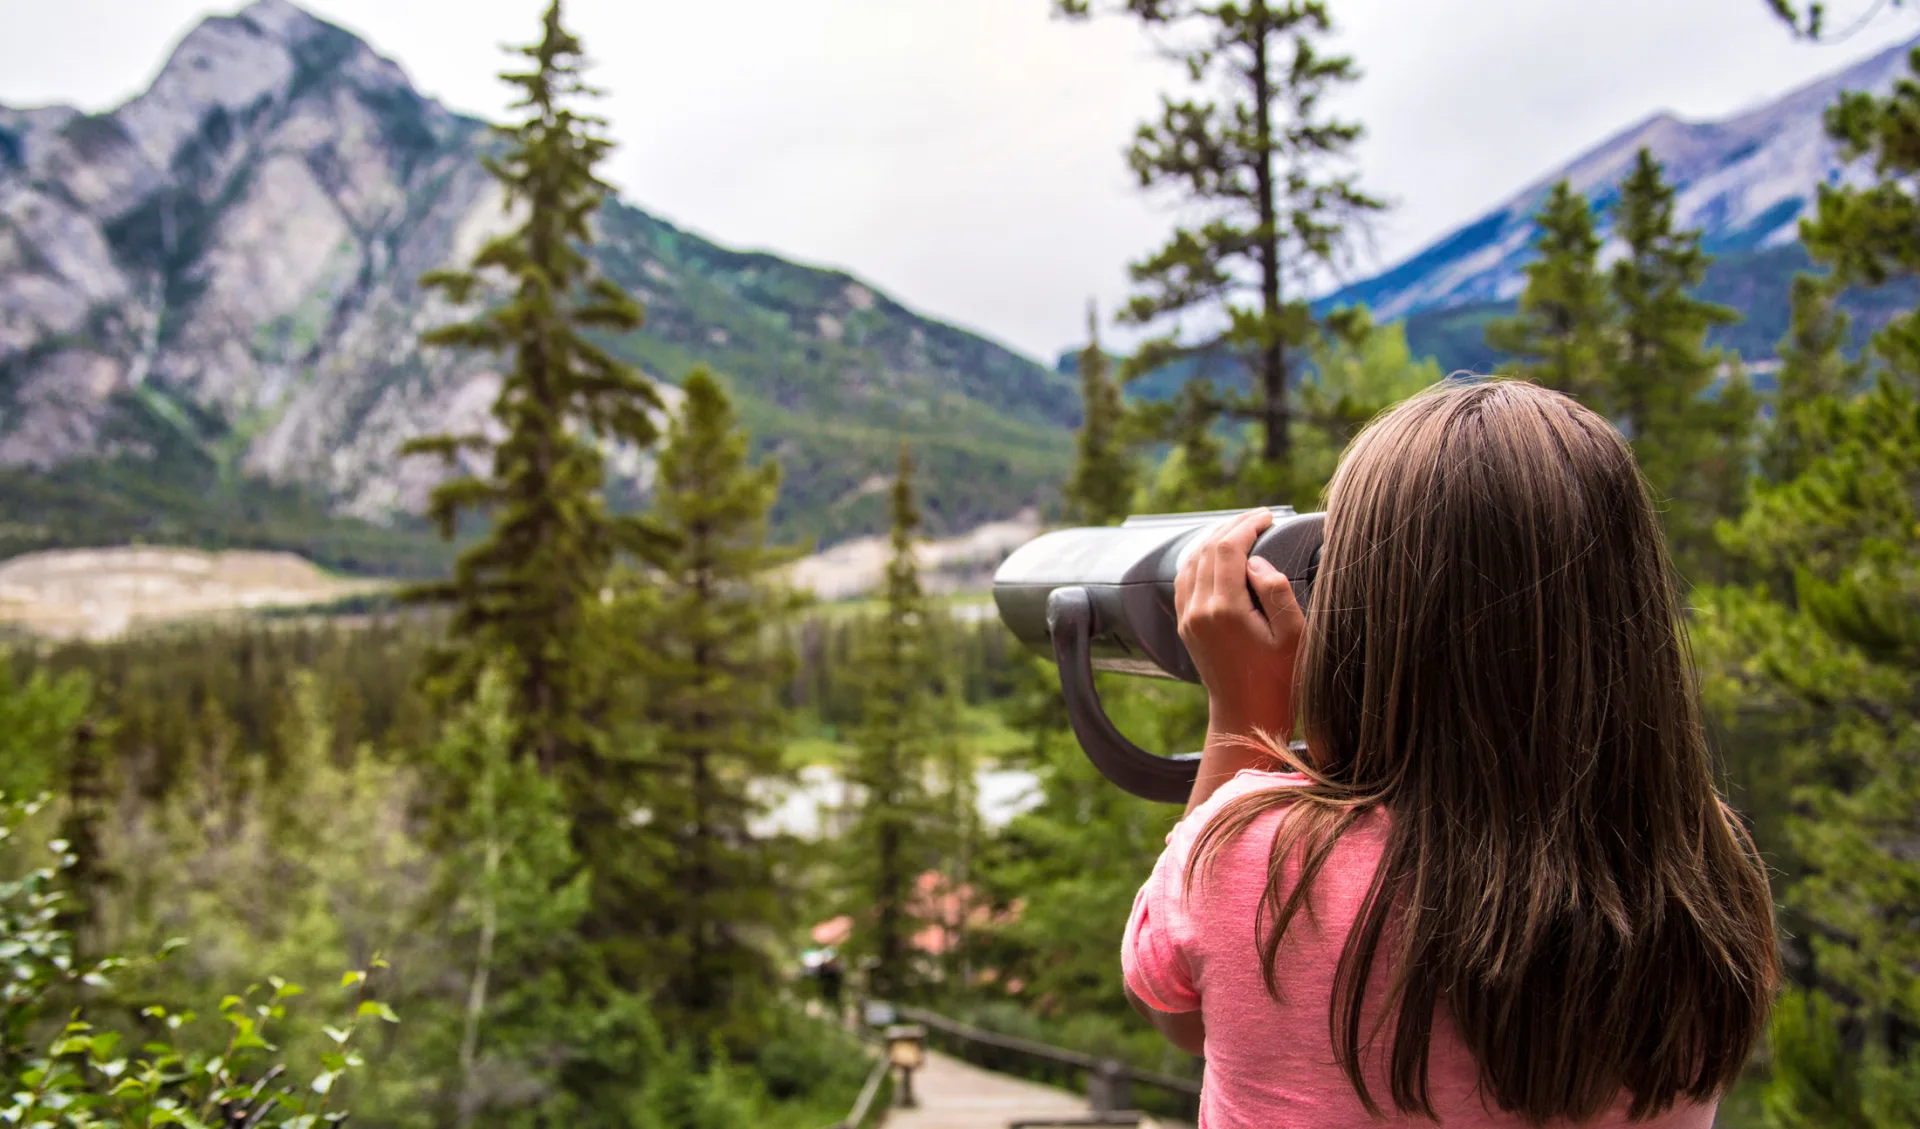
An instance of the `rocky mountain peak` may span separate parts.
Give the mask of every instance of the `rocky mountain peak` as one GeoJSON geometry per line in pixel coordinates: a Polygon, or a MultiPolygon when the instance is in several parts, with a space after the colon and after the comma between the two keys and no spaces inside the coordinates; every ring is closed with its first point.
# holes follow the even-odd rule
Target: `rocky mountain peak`
{"type": "Polygon", "coordinates": [[[1555,182],[1566,179],[1600,209],[1610,203],[1640,148],[1650,149],[1677,190],[1676,213],[1681,225],[1702,229],[1706,248],[1720,254],[1783,246],[1798,240],[1798,221],[1816,196],[1818,185],[1854,176],[1824,129],[1824,113],[1843,90],[1885,91],[1908,72],[1908,58],[1919,40],[1884,51],[1756,107],[1718,121],[1694,122],[1663,112],[1633,124],[1532,183],[1507,200],[1372,279],[1352,285],[1330,299],[1331,304],[1366,303],[1380,317],[1395,318],[1470,303],[1511,299],[1523,288],[1523,269],[1532,256],[1533,218],[1555,182]]]}
{"type": "Polygon", "coordinates": [[[22,155],[17,171],[33,179],[60,183],[70,201],[103,220],[119,219],[180,179],[202,179],[221,155],[255,127],[282,118],[302,99],[329,103],[344,90],[377,107],[393,129],[420,131],[431,119],[449,116],[415,93],[402,70],[349,32],[318,19],[286,0],[260,0],[235,15],[207,17],[180,42],[146,91],[109,113],[84,116],[62,108],[19,115],[41,142],[22,155]]]}
{"type": "MultiPolygon", "coordinates": [[[[400,67],[355,36],[284,0],[259,0],[238,12],[206,19],[184,37],[146,91],[107,113],[0,109],[0,472],[143,460],[225,482],[254,477],[315,490],[339,513],[382,522],[419,508],[442,468],[395,455],[405,440],[423,433],[484,427],[498,382],[493,358],[419,349],[421,332],[467,315],[417,286],[422,273],[464,260],[504,222],[499,189],[477,159],[488,131],[417,93],[400,67]]],[[[817,518],[815,532],[866,533],[882,516],[858,485],[889,466],[900,435],[923,435],[925,463],[942,467],[928,507],[948,530],[1006,516],[1033,502],[1063,461],[1075,400],[1071,384],[994,344],[914,314],[846,276],[725,250],[615,201],[601,215],[600,267],[647,302],[650,322],[621,351],[670,382],[699,362],[731,375],[765,448],[788,466],[788,496],[817,518]]],[[[628,496],[644,494],[650,467],[633,452],[614,452],[613,468],[628,496]]]]}

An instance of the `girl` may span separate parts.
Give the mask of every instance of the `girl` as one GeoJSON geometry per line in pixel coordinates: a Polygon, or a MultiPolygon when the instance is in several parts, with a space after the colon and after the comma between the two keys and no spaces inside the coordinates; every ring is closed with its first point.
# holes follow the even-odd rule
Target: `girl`
{"type": "Polygon", "coordinates": [[[1282,575],[1248,552],[1271,518],[1261,509],[1226,525],[1182,564],[1175,595],[1181,630],[1210,696],[1210,727],[1189,809],[1137,899],[1122,944],[1128,997],[1175,1043],[1206,1058],[1202,1129],[1357,1126],[1404,1118],[1474,1126],[1638,1123],[1705,1128],[1762,1032],[1778,975],[1767,877],[1739,823],[1716,794],[1693,685],[1682,614],[1654,512],[1629,450],[1603,418],[1563,396],[1520,382],[1440,385],[1383,415],[1352,444],[1328,491],[1326,541],[1309,620],[1282,575]],[[1305,753],[1287,748],[1298,719],[1305,753]]]}

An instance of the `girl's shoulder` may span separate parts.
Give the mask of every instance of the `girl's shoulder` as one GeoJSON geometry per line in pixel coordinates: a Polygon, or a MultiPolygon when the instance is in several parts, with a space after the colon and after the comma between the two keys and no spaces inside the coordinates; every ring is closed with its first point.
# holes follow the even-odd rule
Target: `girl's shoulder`
{"type": "Polygon", "coordinates": [[[1264,792],[1308,786],[1312,781],[1301,773],[1244,769],[1218,788],[1206,801],[1185,816],[1172,828],[1167,837],[1167,845],[1182,848],[1189,846],[1205,827],[1229,804],[1244,797],[1264,792]]]}
{"type": "MultiPolygon", "coordinates": [[[[1271,854],[1282,840],[1287,821],[1303,809],[1284,793],[1303,793],[1313,782],[1301,773],[1243,770],[1176,825],[1169,834],[1162,862],[1167,874],[1179,876],[1187,914],[1214,922],[1207,930],[1212,936],[1237,936],[1241,926],[1253,929],[1252,908],[1270,894],[1280,894],[1299,878],[1301,862],[1298,843],[1280,863],[1282,885],[1273,889],[1275,860],[1271,854]],[[1239,801],[1260,798],[1251,819],[1233,818],[1216,837],[1206,835],[1209,827],[1239,801]]],[[[1326,889],[1339,905],[1356,907],[1371,884],[1388,837],[1385,812],[1371,807],[1357,813],[1358,819],[1344,826],[1315,878],[1316,890],[1326,889]]]]}

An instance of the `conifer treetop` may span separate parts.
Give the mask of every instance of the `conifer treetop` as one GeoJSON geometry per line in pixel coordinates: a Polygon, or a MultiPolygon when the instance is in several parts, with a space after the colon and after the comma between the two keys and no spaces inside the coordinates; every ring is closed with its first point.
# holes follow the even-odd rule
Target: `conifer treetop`
{"type": "Polygon", "coordinates": [[[766,545],[767,516],[776,499],[780,474],[776,464],[751,462],[748,437],[719,380],[703,368],[689,374],[659,457],[653,508],[667,536],[646,556],[648,587],[622,616],[620,667],[632,675],[630,695],[652,735],[646,768],[648,809],[654,817],[644,830],[625,830],[648,844],[628,927],[659,987],[655,1012],[695,1040],[749,1040],[758,1034],[781,982],[771,956],[754,938],[790,928],[792,907],[779,882],[780,840],[755,834],[752,821],[766,806],[758,785],[791,778],[783,752],[790,724],[777,692],[791,681],[794,662],[784,625],[800,599],[772,576],[793,554],[766,545]]]}
{"type": "MultiPolygon", "coordinates": [[[[1910,63],[1909,73],[1885,98],[1859,91],[1845,92],[1827,112],[1827,133],[1839,142],[1844,156],[1870,166],[1877,176],[1871,185],[1820,185],[1814,216],[1802,221],[1802,238],[1813,258],[1831,269],[1837,284],[1873,287],[1920,272],[1920,133],[1912,125],[1920,113],[1920,74],[1910,63]]],[[[1874,337],[1875,352],[1906,379],[1920,379],[1920,312],[1909,311],[1891,320],[1874,337]]]]}
{"type": "Polygon", "coordinates": [[[1631,417],[1665,407],[1668,402],[1685,403],[1705,390],[1722,358],[1705,346],[1706,330],[1740,320],[1736,311],[1694,297],[1692,291],[1702,283],[1711,258],[1701,249],[1701,232],[1675,228],[1675,188],[1665,180],[1661,166],[1646,147],[1640,150],[1630,175],[1622,183],[1614,230],[1626,245],[1627,254],[1612,266],[1612,285],[1623,323],[1620,400],[1614,412],[1631,417]]]}
{"type": "Polygon", "coordinates": [[[1525,376],[1540,384],[1570,394],[1592,405],[1602,406],[1607,362],[1604,329],[1612,315],[1606,281],[1597,263],[1602,245],[1588,201],[1564,179],[1555,185],[1537,217],[1537,257],[1525,268],[1526,286],[1520,298],[1518,315],[1489,324],[1486,335],[1490,346],[1519,359],[1525,376]]]}
{"type": "Polygon", "coordinates": [[[435,488],[428,514],[449,540],[469,512],[491,518],[490,535],[459,558],[452,580],[415,590],[415,598],[453,602],[452,634],[467,650],[466,693],[478,664],[502,658],[516,686],[516,721],[545,768],[580,758],[595,739],[586,707],[600,672],[583,645],[589,617],[617,554],[642,552],[658,538],[653,524],[640,517],[611,515],[605,507],[603,443],[624,442],[643,448],[655,442],[661,402],[650,380],[608,351],[603,339],[640,328],[641,306],[592,266],[592,217],[610,191],[594,170],[611,148],[603,120],[577,112],[572,103],[596,93],[582,81],[581,42],[563,26],[559,0],[547,8],[540,42],[515,51],[528,65],[502,74],[519,92],[520,122],[500,127],[507,151],[486,164],[523,220],[485,244],[468,267],[431,272],[421,282],[460,305],[493,300],[471,319],[428,331],[424,345],[495,352],[506,361],[492,415],[504,439],[469,433],[426,436],[408,443],[401,453],[436,455],[467,470],[435,488]],[[491,457],[484,470],[460,459],[462,453],[491,457]]]}
{"type": "Polygon", "coordinates": [[[1084,420],[1076,438],[1076,464],[1064,491],[1073,520],[1109,525],[1125,517],[1134,491],[1135,469],[1128,452],[1125,432],[1129,415],[1110,373],[1110,364],[1100,340],[1097,306],[1088,302],[1088,344],[1078,358],[1084,420]]]}
{"type": "MultiPolygon", "coordinates": [[[[1334,30],[1329,6],[1321,0],[1123,0],[1106,10],[1182,31],[1180,44],[1167,48],[1200,92],[1186,97],[1163,96],[1158,116],[1140,125],[1127,159],[1141,189],[1171,191],[1195,206],[1195,221],[1179,225],[1164,246],[1129,267],[1136,290],[1121,315],[1130,324],[1170,324],[1173,329],[1143,344],[1125,368],[1128,379],[1183,359],[1237,358],[1254,375],[1252,396],[1233,395],[1223,407],[1260,425],[1259,460],[1282,477],[1290,457],[1294,356],[1324,330],[1306,298],[1315,287],[1351,265],[1355,230],[1387,204],[1363,191],[1349,162],[1364,129],[1328,113],[1327,94],[1360,76],[1352,58],[1324,50],[1320,42],[1334,30]],[[1182,333],[1185,313],[1208,310],[1219,329],[1195,335],[1182,333]]],[[[1081,19],[1095,12],[1091,0],[1055,0],[1055,13],[1081,19]]]]}
{"type": "Polygon", "coordinates": [[[923,594],[916,552],[916,546],[921,519],[912,488],[914,464],[910,448],[904,441],[899,448],[896,477],[890,491],[891,539],[892,556],[888,570],[888,602],[907,612],[915,610],[923,594]]]}

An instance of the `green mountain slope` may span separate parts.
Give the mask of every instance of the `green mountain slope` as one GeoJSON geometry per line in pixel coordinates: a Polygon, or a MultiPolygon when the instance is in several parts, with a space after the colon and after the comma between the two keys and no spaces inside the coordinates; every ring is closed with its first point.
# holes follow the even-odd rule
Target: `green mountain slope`
{"type": "Polygon", "coordinates": [[[627,357],[673,382],[703,363],[725,377],[762,452],[779,460],[787,476],[774,522],[784,534],[832,541],[884,525],[884,483],[901,442],[911,443],[922,470],[920,486],[932,529],[953,533],[1039,501],[1068,468],[1078,408],[1077,386],[1068,378],[955,327],[921,317],[843,273],[801,266],[766,254],[730,251],[623,204],[608,210],[599,261],[608,274],[643,300],[648,310],[647,327],[621,343],[627,357]]]}

